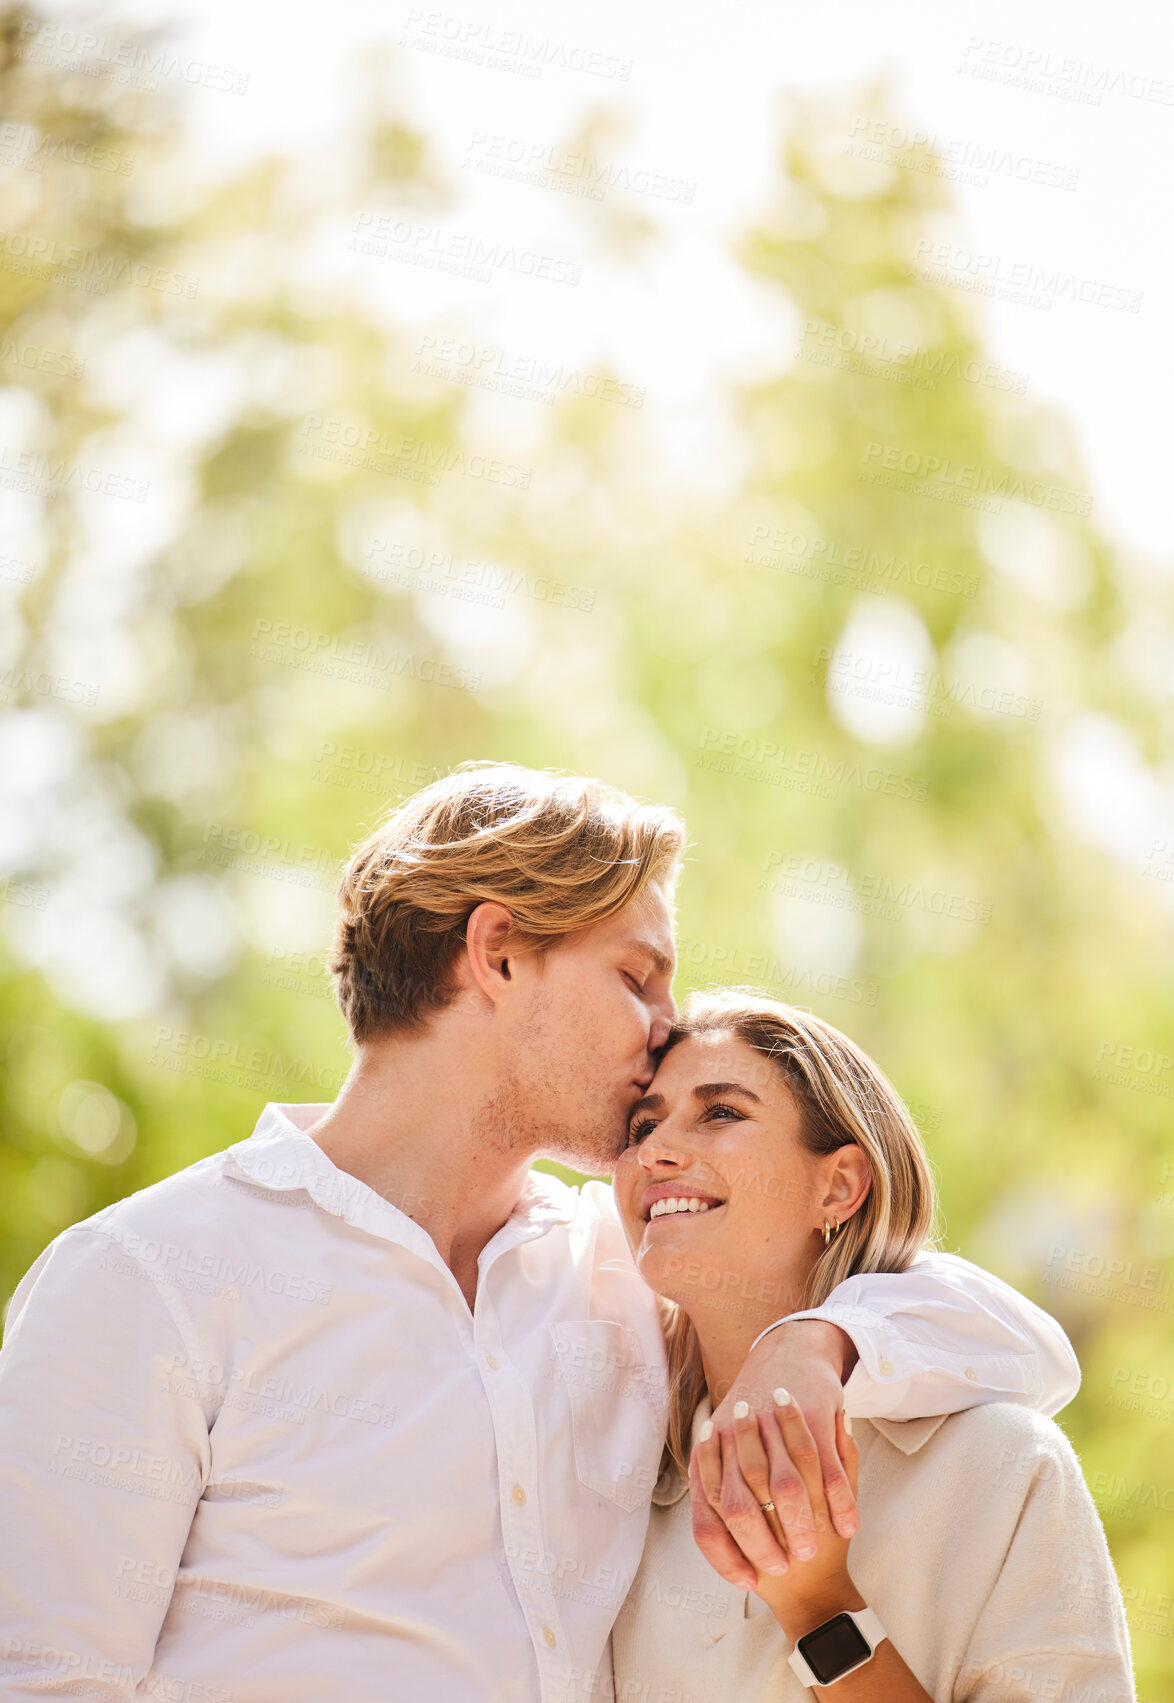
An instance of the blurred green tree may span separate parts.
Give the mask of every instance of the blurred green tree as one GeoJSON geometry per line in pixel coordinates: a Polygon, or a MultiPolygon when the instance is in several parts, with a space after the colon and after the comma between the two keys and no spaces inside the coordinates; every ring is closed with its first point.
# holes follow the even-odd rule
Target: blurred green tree
{"type": "MultiPolygon", "coordinates": [[[[681,986],[749,982],[824,1013],[881,1059],[925,1126],[941,1176],[950,1245],[1000,1270],[1064,1321],[1087,1369],[1084,1393],[1062,1419],[1082,1453],[1126,1588],[1143,1690],[1169,1677],[1174,1404],[1166,1387],[1174,1162],[1168,1116],[1170,891],[1162,858],[1134,868],[1102,776],[1112,757],[1153,776],[1169,713],[1144,640],[1170,614],[1157,589],[1101,536],[1088,513],[1087,476],[1064,422],[988,356],[963,293],[933,274],[933,239],[949,188],[931,154],[893,157],[852,140],[892,110],[886,92],[792,106],[774,200],[740,244],[739,264],[778,307],[760,383],[729,389],[734,486],[717,498],[665,473],[638,395],[619,373],[561,373],[529,387],[534,445],[523,457],[486,439],[468,370],[313,257],[386,250],[398,222],[445,210],[455,196],[431,141],[371,76],[345,169],[315,172],[276,158],[209,189],[198,183],[170,97],[50,48],[35,13],[2,17],[5,227],[0,239],[0,457],[10,515],[0,687],[5,920],[0,998],[8,1041],[0,1177],[6,1291],[62,1227],[247,1133],[266,1099],[330,1099],[348,1059],[323,962],[339,860],[389,804],[469,756],[589,770],[684,809],[697,846],[681,892],[681,986]]],[[[643,208],[604,220],[619,253],[653,240],[643,208]]]]}

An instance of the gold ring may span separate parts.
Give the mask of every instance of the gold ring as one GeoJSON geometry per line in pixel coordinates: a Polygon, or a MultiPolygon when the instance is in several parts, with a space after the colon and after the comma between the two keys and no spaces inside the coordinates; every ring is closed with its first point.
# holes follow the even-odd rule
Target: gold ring
{"type": "Polygon", "coordinates": [[[772,1500],[759,1504],[759,1505],[763,1512],[768,1513],[775,1512],[775,1505],[772,1500]]]}

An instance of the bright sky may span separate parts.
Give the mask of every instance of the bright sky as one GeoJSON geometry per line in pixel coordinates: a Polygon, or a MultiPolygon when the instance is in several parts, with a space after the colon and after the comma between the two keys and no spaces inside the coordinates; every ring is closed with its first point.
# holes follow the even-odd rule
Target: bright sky
{"type": "MultiPolygon", "coordinates": [[[[715,375],[761,375],[764,359],[784,365],[793,339],[775,306],[743,281],[725,256],[728,242],[765,203],[786,91],[851,98],[871,81],[887,80],[895,110],[961,160],[1000,150],[1001,167],[959,166],[957,224],[943,234],[955,278],[973,303],[978,279],[1069,278],[1102,303],[1043,288],[1040,306],[993,299],[983,304],[990,356],[1030,377],[1030,394],[1058,405],[1075,424],[1100,527],[1124,544],[1164,554],[1172,547],[1167,399],[1174,387],[1174,247],[1168,203],[1174,148],[1174,18],[1155,7],[1073,8],[1039,0],[988,0],[978,19],[929,0],[884,7],[847,0],[832,8],[747,2],[723,10],[696,0],[640,7],[627,0],[512,0],[492,7],[335,1],[327,8],[275,9],[269,0],[199,0],[174,37],[186,57],[248,75],[244,94],[194,88],[185,95],[199,158],[214,172],[276,147],[316,156],[355,98],[372,43],[402,41],[400,86],[469,200],[439,220],[444,241],[470,234],[508,239],[584,269],[575,289],[504,276],[487,283],[376,259],[366,284],[401,321],[469,328],[512,355],[592,362],[608,356],[630,382],[648,387],[647,419],[663,431],[668,452],[721,480],[710,402],[715,375]],[[691,205],[648,194],[639,199],[665,240],[632,272],[606,259],[584,239],[581,211],[554,190],[470,171],[467,161],[542,155],[596,107],[608,107],[628,129],[605,157],[697,185],[691,205]],[[548,58],[538,77],[517,74],[527,50],[548,58]],[[452,47],[475,56],[492,47],[505,67],[454,56],[452,47]]],[[[177,17],[151,0],[140,0],[141,18],[177,17]]]]}
{"type": "MultiPolygon", "coordinates": [[[[1174,390],[1174,248],[1168,204],[1174,149],[1174,24],[1154,11],[988,0],[978,27],[939,1],[795,7],[750,0],[724,11],[698,0],[636,6],[629,0],[507,0],[489,15],[460,0],[461,10],[343,0],[292,11],[267,0],[195,0],[171,34],[182,70],[160,79],[189,123],[192,161],[212,178],[279,150],[333,187],[347,176],[338,142],[370,76],[435,143],[454,201],[443,213],[372,206],[365,231],[391,228],[382,255],[355,251],[353,209],[304,232],[299,274],[346,280],[408,337],[409,356],[451,335],[483,357],[615,373],[647,393],[639,428],[673,470],[663,489],[721,495],[738,478],[740,446],[719,405],[730,381],[759,381],[796,358],[798,322],[779,296],[752,283],[730,259],[731,245],[773,198],[787,94],[841,100],[848,136],[865,90],[886,83],[890,109],[956,161],[957,220],[938,232],[949,276],[984,316],[987,355],[1029,378],[1029,394],[1069,419],[1086,466],[1073,483],[1093,494],[1093,522],[1120,545],[1152,558],[1151,593],[1174,565],[1167,400],[1174,390]],[[629,200],[659,231],[628,265],[601,248],[592,227],[624,200],[576,201],[558,181],[522,182],[494,170],[520,157],[534,166],[601,112],[614,122],[597,155],[650,189],[629,200]],[[440,270],[434,257],[476,239],[540,257],[545,279],[497,267],[440,270]],[[1029,277],[1033,304],[979,295],[976,284],[1029,277]]],[[[1173,905],[1174,885],[1163,880],[1174,841],[1174,764],[1155,769],[1130,732],[1100,715],[1078,714],[1053,730],[1053,771],[1068,828],[1097,844],[1173,905]]],[[[108,1015],[150,1009],[160,973],[130,922],[82,888],[54,899],[57,937],[30,958],[57,963],[67,996],[108,1015]]],[[[209,430],[218,387],[216,362],[159,383],[161,350],[144,331],[136,362],[122,345],[104,384],[121,383],[159,454],[209,430]]],[[[119,714],[119,689],[138,689],[110,583],[90,560],[79,564],[79,665],[64,672],[102,681],[102,715],[119,714]]],[[[546,407],[470,387],[468,442],[519,461],[550,424],[546,407]]],[[[24,739],[33,804],[57,762],[64,796],[81,747],[66,719],[32,711],[8,719],[9,744],[24,739]]],[[[1111,663],[1162,700],[1171,694],[1168,629],[1140,597],[1111,663]]],[[[110,815],[101,869],[88,822],[86,867],[95,881],[150,882],[149,849],[110,815]]],[[[138,12],[84,26],[114,63],[138,21],[175,20],[160,0],[132,0],[138,12]]],[[[930,642],[910,610],[900,631],[863,609],[867,644],[914,659],[930,642]]],[[[125,537],[104,513],[98,562],[129,576],[158,540],[125,537]]],[[[196,890],[164,902],[185,937],[216,953],[233,945],[210,914],[189,927],[196,890]]],[[[135,514],[166,532],[182,508],[162,471],[158,499],[135,514]]],[[[849,731],[875,743],[915,736],[873,712],[849,731]]],[[[843,158],[845,170],[885,172],[884,145],[907,137],[880,137],[881,159],[843,158]]],[[[482,651],[499,643],[482,610],[469,610],[482,651]]],[[[817,928],[819,952],[854,951],[852,940],[829,942],[825,916],[817,928]]],[[[20,867],[26,847],[0,839],[0,863],[20,867]]],[[[78,1],[49,0],[66,32],[78,1]]],[[[281,264],[260,245],[245,267],[281,264]]],[[[30,808],[28,832],[57,833],[30,808]]],[[[455,606],[445,612],[447,644],[456,644],[455,606]]],[[[262,917],[264,938],[278,938],[278,922],[262,917]]]]}

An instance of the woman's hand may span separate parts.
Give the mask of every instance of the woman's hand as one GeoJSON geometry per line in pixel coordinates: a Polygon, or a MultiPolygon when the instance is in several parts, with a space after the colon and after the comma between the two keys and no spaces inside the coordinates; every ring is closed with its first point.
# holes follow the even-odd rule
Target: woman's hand
{"type": "MultiPolygon", "coordinates": [[[[838,1535],[827,1505],[818,1450],[800,1408],[789,1399],[774,1404],[773,1426],[751,1410],[734,1418],[736,1457],[745,1485],[763,1501],[769,1501],[770,1462],[783,1447],[802,1476],[814,1515],[814,1530],[794,1539],[796,1547],[815,1548],[805,1560],[789,1548],[785,1569],[776,1573],[758,1570],[754,1589],[771,1610],[791,1645],[836,1615],[868,1606],[847,1571],[850,1539],[838,1535]]],[[[844,1703],[934,1703],[888,1637],[883,1638],[870,1661],[837,1681],[837,1698],[843,1693],[844,1703]]],[[[858,1489],[858,1451],[842,1409],[836,1418],[836,1447],[855,1502],[858,1489]]],[[[779,1543],[786,1543],[775,1511],[765,1514],[779,1543]]],[[[714,1483],[712,1463],[707,1468],[707,1481],[717,1494],[721,1477],[714,1483]]]]}
{"type": "MultiPolygon", "coordinates": [[[[773,1611],[792,1641],[837,1611],[865,1606],[848,1573],[849,1539],[837,1534],[825,1497],[819,1453],[802,1413],[793,1401],[776,1402],[774,1410],[777,1428],[787,1453],[802,1477],[812,1511],[813,1523],[799,1535],[794,1548],[788,1548],[786,1569],[781,1575],[758,1571],[754,1590],[773,1611]]],[[[770,1501],[769,1436],[765,1445],[754,1412],[733,1422],[739,1463],[747,1483],[760,1502],[770,1501]]],[[[836,1419],[836,1447],[853,1495],[857,1494],[859,1453],[841,1408],[836,1419]]],[[[777,1512],[766,1514],[777,1537],[784,1542],[777,1512]]]]}
{"type": "Polygon", "coordinates": [[[837,1412],[843,1405],[843,1384],[856,1359],[855,1345],[841,1329],[820,1319],[785,1320],[771,1329],[748,1355],[735,1382],[713,1413],[711,1434],[694,1448],[690,1469],[694,1540],[712,1567],[737,1590],[754,1590],[757,1575],[780,1565],[816,1528],[805,1484],[782,1439],[770,1393],[784,1385],[802,1414],[819,1455],[817,1476],[839,1532],[849,1538],[858,1527],[856,1507],[838,1451],[837,1412]],[[771,1488],[750,1490],[740,1463],[750,1441],[759,1445],[755,1459],[761,1464],[762,1444],[766,1444],[771,1488]],[[782,1523],[771,1522],[759,1505],[773,1499],[782,1523]],[[735,1419],[743,1401],[749,1412],[735,1419]]]}

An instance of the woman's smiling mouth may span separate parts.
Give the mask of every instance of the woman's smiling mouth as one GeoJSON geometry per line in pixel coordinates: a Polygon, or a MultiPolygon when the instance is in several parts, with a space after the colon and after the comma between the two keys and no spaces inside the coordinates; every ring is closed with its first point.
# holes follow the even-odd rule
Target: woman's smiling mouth
{"type": "Polygon", "coordinates": [[[724,1203],[704,1201],[697,1196],[689,1197],[669,1198],[654,1202],[649,1210],[648,1221],[653,1221],[662,1216],[707,1212],[724,1203]]]}
{"type": "Polygon", "coordinates": [[[724,1205],[724,1201],[703,1190],[694,1190],[680,1183],[661,1183],[653,1185],[646,1190],[642,1206],[642,1215],[646,1223],[666,1216],[693,1215],[709,1211],[724,1205]]]}

